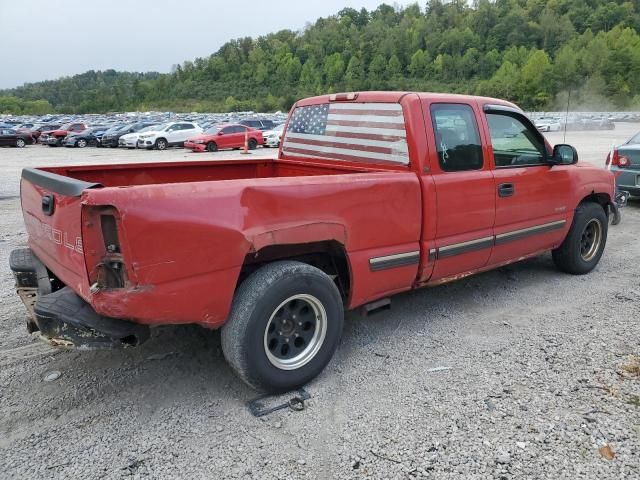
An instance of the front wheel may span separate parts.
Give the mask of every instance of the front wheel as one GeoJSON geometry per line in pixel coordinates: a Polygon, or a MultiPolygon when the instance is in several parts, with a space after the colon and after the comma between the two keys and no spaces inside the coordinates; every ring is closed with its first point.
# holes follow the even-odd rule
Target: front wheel
{"type": "Polygon", "coordinates": [[[218,149],[217,144],[214,142],[209,142],[206,147],[208,152],[216,152],[218,149]]]}
{"type": "Polygon", "coordinates": [[[250,139],[248,142],[248,148],[251,150],[255,150],[257,146],[257,141],[254,139],[250,139]]]}
{"type": "Polygon", "coordinates": [[[225,357],[238,376],[255,389],[270,392],[282,392],[304,385],[318,375],[329,362],[338,345],[341,336],[344,318],[342,299],[337,287],[328,275],[313,266],[293,261],[279,261],[262,267],[248,277],[241,285],[235,295],[230,315],[222,330],[222,346],[225,357]]]}
{"type": "Polygon", "coordinates": [[[157,139],[155,143],[155,146],[157,150],[166,150],[168,144],[166,140],[162,138],[158,139],[157,139]]]}
{"type": "Polygon", "coordinates": [[[602,206],[593,202],[587,202],[579,205],[576,209],[571,227],[564,241],[552,254],[553,261],[559,269],[570,274],[579,275],[588,273],[596,267],[603,253],[607,239],[608,227],[608,218],[602,206]]]}
{"type": "Polygon", "coordinates": [[[76,142],[75,146],[79,148],[85,148],[87,145],[87,141],[84,139],[80,139],[76,142]]]}

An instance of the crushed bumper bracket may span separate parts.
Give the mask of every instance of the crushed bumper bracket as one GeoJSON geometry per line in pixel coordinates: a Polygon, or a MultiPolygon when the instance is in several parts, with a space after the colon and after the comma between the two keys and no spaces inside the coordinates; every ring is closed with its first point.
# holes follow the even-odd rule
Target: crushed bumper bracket
{"type": "Polygon", "coordinates": [[[10,266],[15,276],[17,289],[30,315],[27,325],[29,332],[38,331],[55,345],[65,345],[88,349],[107,349],[139,345],[148,339],[150,334],[149,327],[128,321],[101,316],[86,302],[69,287],[64,287],[52,292],[50,276],[46,268],[30,249],[19,249],[12,252],[10,258],[10,266]]]}

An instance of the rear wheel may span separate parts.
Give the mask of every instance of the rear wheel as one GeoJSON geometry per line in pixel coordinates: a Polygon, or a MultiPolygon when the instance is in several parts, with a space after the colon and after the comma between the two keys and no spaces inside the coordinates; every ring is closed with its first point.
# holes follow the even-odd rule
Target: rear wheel
{"type": "Polygon", "coordinates": [[[208,152],[216,152],[218,149],[217,144],[214,142],[208,142],[206,147],[208,152]]]}
{"type": "Polygon", "coordinates": [[[20,138],[19,137],[16,141],[15,145],[17,148],[21,148],[25,147],[26,143],[24,139],[20,138]]]}
{"type": "Polygon", "coordinates": [[[80,148],[85,148],[87,145],[87,141],[84,139],[78,139],[75,145],[76,146],[80,148]]]}
{"type": "Polygon", "coordinates": [[[331,359],[340,340],[344,316],[342,298],[332,279],[319,269],[303,263],[291,261],[280,261],[264,266],[249,276],[241,285],[235,295],[230,316],[222,329],[222,346],[225,357],[239,377],[255,389],[272,392],[286,391],[304,385],[318,375],[331,359]]]}
{"type": "Polygon", "coordinates": [[[576,210],[571,228],[564,241],[552,254],[554,262],[559,269],[565,272],[576,275],[585,274],[591,271],[598,263],[603,253],[606,243],[608,228],[608,219],[602,206],[593,202],[581,203],[576,210]]]}
{"type": "Polygon", "coordinates": [[[166,150],[166,149],[168,145],[167,141],[163,138],[160,138],[156,140],[155,144],[155,148],[158,150],[166,150]]]}
{"type": "Polygon", "coordinates": [[[252,150],[256,149],[257,145],[257,141],[254,139],[249,139],[248,143],[248,147],[251,151],[252,150]]]}

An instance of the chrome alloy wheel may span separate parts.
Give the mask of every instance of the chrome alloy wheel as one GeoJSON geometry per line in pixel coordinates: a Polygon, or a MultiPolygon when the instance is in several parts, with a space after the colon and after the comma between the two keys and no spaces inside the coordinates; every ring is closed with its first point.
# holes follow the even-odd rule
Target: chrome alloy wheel
{"type": "Polygon", "coordinates": [[[582,259],[586,262],[591,261],[596,255],[599,250],[602,240],[603,234],[601,221],[597,219],[592,219],[586,225],[582,233],[580,241],[580,252],[582,259]]]}
{"type": "Polygon", "coordinates": [[[282,370],[295,370],[305,365],[314,358],[324,343],[327,329],[327,316],[325,308],[316,297],[306,294],[297,294],[283,301],[273,312],[266,326],[264,336],[264,347],[265,353],[271,364],[282,370]]]}

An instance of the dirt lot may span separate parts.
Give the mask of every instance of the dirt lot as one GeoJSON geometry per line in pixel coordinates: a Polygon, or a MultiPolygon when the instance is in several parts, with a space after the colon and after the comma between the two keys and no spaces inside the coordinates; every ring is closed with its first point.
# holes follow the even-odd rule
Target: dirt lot
{"type": "MultiPolygon", "coordinates": [[[[14,291],[9,267],[0,268],[0,471],[3,478],[313,478],[496,478],[567,479],[640,478],[640,270],[640,202],[632,202],[625,210],[622,224],[611,228],[607,248],[598,268],[588,276],[576,277],[557,273],[548,255],[452,284],[395,296],[392,311],[364,319],[354,313],[348,315],[341,347],[324,373],[307,387],[312,397],[304,411],[283,410],[257,420],[245,405],[257,395],[235,378],[222,357],[218,333],[192,327],[157,329],[150,341],[135,350],[86,352],[55,350],[25,332],[25,311],[14,291]],[[62,372],[57,381],[44,381],[50,371],[62,372]]],[[[158,152],[89,149],[73,150],[33,146],[21,150],[0,148],[0,259],[26,242],[19,206],[19,172],[23,166],[212,158],[177,150],[158,152]]],[[[581,159],[601,165],[611,144],[628,138],[640,125],[620,124],[611,132],[568,132],[566,141],[577,146],[581,159]]],[[[551,142],[562,142],[562,133],[551,133],[551,142]]],[[[216,154],[218,158],[240,156],[234,153],[216,154]]],[[[259,150],[256,155],[273,155],[275,151],[259,150]]]]}

